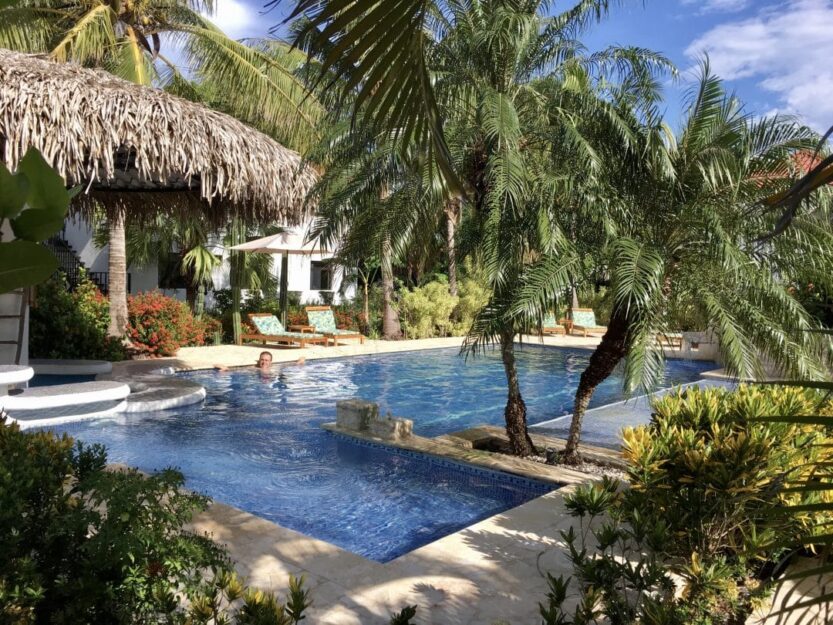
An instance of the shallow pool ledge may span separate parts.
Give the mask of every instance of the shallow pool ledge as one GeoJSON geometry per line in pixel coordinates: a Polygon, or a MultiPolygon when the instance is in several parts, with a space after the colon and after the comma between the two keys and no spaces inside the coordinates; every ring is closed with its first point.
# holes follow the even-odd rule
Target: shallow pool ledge
{"type": "Polygon", "coordinates": [[[387,440],[376,437],[367,432],[343,429],[331,422],[320,425],[323,429],[340,435],[373,442],[382,445],[419,452],[463,463],[559,485],[578,484],[592,480],[593,476],[564,467],[553,466],[509,456],[479,450],[467,449],[451,443],[414,435],[395,441],[387,440]]]}

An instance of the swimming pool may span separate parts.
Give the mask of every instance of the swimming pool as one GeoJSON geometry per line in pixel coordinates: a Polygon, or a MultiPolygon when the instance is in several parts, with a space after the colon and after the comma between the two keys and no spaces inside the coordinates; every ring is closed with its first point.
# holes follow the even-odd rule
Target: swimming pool
{"type": "MultiPolygon", "coordinates": [[[[554,486],[410,453],[357,442],[321,430],[320,424],[335,420],[335,401],[352,396],[379,402],[383,411],[414,419],[416,433],[432,436],[483,423],[501,424],[505,393],[502,364],[496,352],[465,361],[454,348],[316,361],[303,366],[286,365],[265,376],[251,369],[228,372],[195,372],[184,375],[206,386],[208,395],[204,406],[67,424],[59,429],[89,443],[105,443],[112,462],[122,462],[148,471],[174,465],[184,472],[188,486],[223,502],[378,561],[387,561],[443,536],[548,492],[554,486]]],[[[528,345],[516,351],[520,376],[532,423],[570,412],[571,397],[590,352],[528,345]]],[[[670,361],[666,383],[689,382],[714,364],[670,361]]],[[[600,386],[595,403],[608,403],[621,398],[621,377],[600,386]]]]}

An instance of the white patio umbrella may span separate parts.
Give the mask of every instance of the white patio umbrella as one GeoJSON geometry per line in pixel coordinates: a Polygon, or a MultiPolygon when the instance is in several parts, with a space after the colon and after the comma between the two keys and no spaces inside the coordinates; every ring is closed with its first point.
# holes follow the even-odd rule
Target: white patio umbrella
{"type": "Polygon", "coordinates": [[[305,242],[305,235],[291,230],[253,240],[248,242],[230,247],[229,249],[251,253],[258,253],[281,254],[280,292],[279,297],[281,312],[281,321],[286,327],[287,323],[288,293],[288,259],[290,254],[303,255],[321,254],[330,253],[326,249],[313,242],[305,242]]]}

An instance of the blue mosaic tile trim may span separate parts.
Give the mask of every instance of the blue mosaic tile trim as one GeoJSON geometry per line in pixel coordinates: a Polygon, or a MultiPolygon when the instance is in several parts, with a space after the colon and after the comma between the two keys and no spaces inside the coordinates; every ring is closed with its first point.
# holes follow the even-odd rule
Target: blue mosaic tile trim
{"type": "Polygon", "coordinates": [[[436,456],[424,452],[420,452],[357,438],[338,432],[327,430],[333,436],[356,445],[376,449],[422,461],[435,466],[453,470],[477,477],[497,486],[505,486],[510,485],[534,494],[543,495],[558,489],[561,485],[523,477],[500,471],[478,467],[462,462],[436,456]]]}

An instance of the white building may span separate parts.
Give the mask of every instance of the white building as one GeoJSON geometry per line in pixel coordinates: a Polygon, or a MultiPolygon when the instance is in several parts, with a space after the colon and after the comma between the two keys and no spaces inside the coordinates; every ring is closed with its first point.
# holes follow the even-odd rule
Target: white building
{"type": "MultiPolygon", "coordinates": [[[[290,254],[288,264],[288,291],[299,295],[301,303],[309,304],[327,301],[337,304],[354,297],[356,289],[355,280],[343,285],[344,269],[331,262],[333,253],[316,251],[308,254],[290,254]]],[[[58,235],[58,239],[64,241],[93,279],[105,292],[108,281],[108,246],[101,248],[96,246],[91,228],[82,218],[67,218],[64,230],[58,235]]],[[[129,266],[128,271],[128,284],[130,294],[159,289],[166,294],[181,299],[185,299],[185,288],[160,288],[160,271],[166,271],[155,262],[147,266],[129,266]]],[[[229,289],[229,272],[228,253],[219,243],[212,248],[216,255],[223,257],[224,261],[213,273],[214,289],[229,289]]],[[[287,229],[290,234],[289,239],[298,249],[302,249],[309,223],[287,229]]],[[[271,270],[279,285],[281,267],[280,256],[275,254],[271,270]]],[[[207,302],[209,309],[213,300],[209,291],[207,302]]]]}

